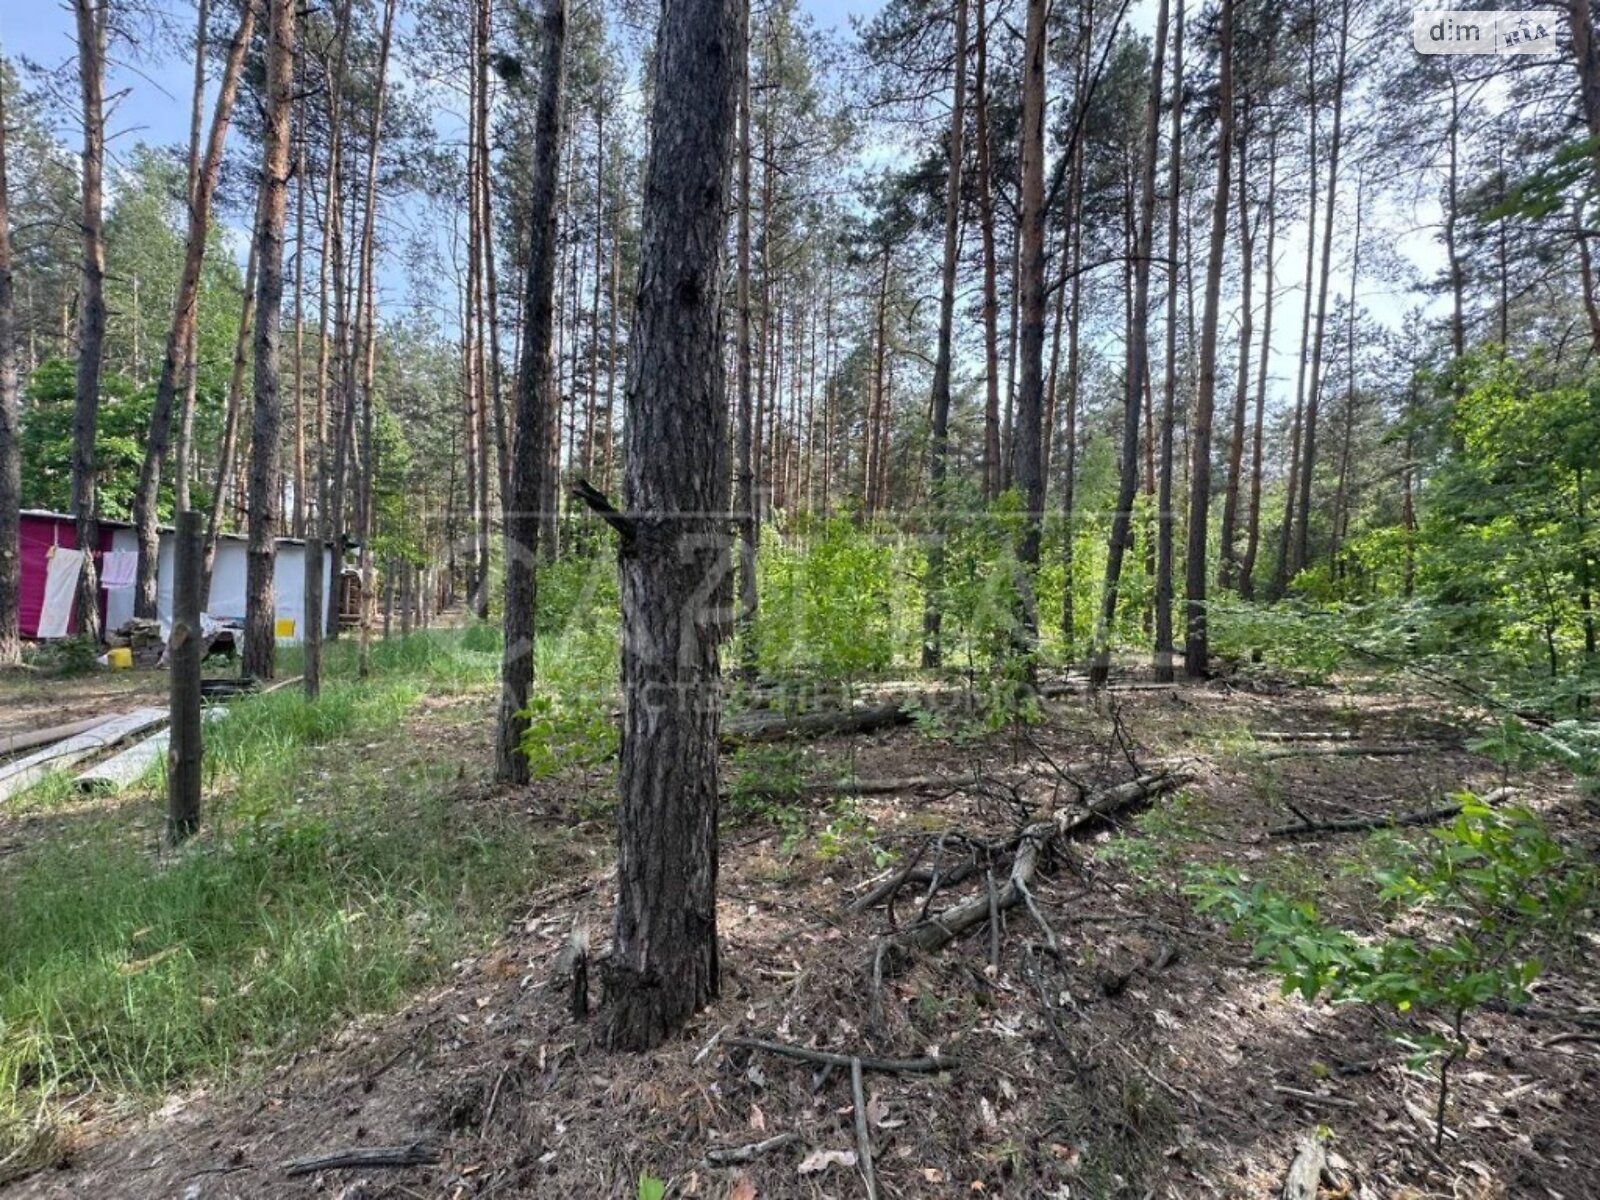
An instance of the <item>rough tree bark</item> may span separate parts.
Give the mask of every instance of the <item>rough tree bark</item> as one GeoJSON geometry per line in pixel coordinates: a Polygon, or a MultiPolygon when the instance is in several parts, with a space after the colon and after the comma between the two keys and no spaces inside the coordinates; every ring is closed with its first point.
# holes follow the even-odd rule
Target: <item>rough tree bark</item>
{"type": "Polygon", "coordinates": [[[358,677],[366,679],[370,670],[370,643],[375,614],[376,595],[372,541],[374,535],[373,490],[377,470],[374,397],[376,300],[374,274],[374,245],[378,198],[378,166],[385,105],[385,91],[397,0],[385,0],[368,140],[360,258],[361,313],[358,323],[361,351],[362,388],[361,475],[359,514],[359,564],[362,586],[358,654],[358,677]]]}
{"type": "MultiPolygon", "coordinates": [[[[255,304],[255,288],[258,271],[258,246],[253,238],[247,260],[241,304],[241,312],[232,359],[223,426],[213,482],[213,500],[207,521],[201,575],[201,610],[207,608],[215,560],[224,514],[231,501],[244,383],[255,304]]],[[[258,197],[255,221],[259,221],[261,197],[258,197]]]]}
{"type": "Polygon", "coordinates": [[[935,519],[928,546],[921,664],[925,669],[940,666],[944,557],[943,538],[948,517],[943,489],[949,451],[948,430],[951,402],[952,345],[960,218],[962,161],[965,106],[968,8],[966,0],[956,0],[954,23],[954,73],[944,225],[944,238],[937,349],[932,382],[932,421],[929,470],[929,483],[935,519]]]}
{"type": "Polygon", "coordinates": [[[998,325],[997,270],[993,190],[988,114],[987,58],[988,32],[984,0],[976,0],[975,63],[974,90],[978,204],[983,263],[983,308],[985,360],[985,382],[983,488],[985,499],[993,500],[1001,490],[999,378],[998,373],[998,325]]]}
{"type": "Polygon", "coordinates": [[[81,190],[81,257],[71,491],[71,504],[76,520],[77,546],[85,551],[76,598],[80,634],[97,642],[100,637],[98,570],[92,553],[99,548],[96,448],[100,384],[107,313],[104,296],[105,256],[103,225],[104,115],[104,81],[109,5],[91,0],[73,0],[77,36],[83,127],[81,190]]]}
{"type": "Polygon", "coordinates": [[[1250,106],[1245,104],[1245,117],[1238,128],[1238,204],[1241,293],[1237,383],[1232,413],[1220,543],[1220,551],[1217,582],[1220,591],[1233,588],[1237,561],[1236,540],[1250,378],[1249,364],[1253,330],[1252,292],[1254,261],[1254,228],[1250,212],[1248,182],[1248,139],[1250,131],[1250,106]]]}
{"type": "Polygon", "coordinates": [[[540,90],[536,117],[534,174],[528,206],[527,269],[523,309],[526,319],[511,439],[512,463],[504,519],[505,584],[502,683],[496,747],[496,777],[503,782],[522,783],[528,780],[528,762],[521,749],[529,691],[533,680],[537,557],[546,421],[551,408],[554,279],[557,253],[558,187],[561,171],[562,119],[565,66],[566,0],[546,0],[541,51],[540,90]]]}
{"type": "Polygon", "coordinates": [[[618,894],[613,949],[607,973],[607,1042],[614,1048],[645,1049],[657,1045],[720,991],[716,916],[719,688],[718,644],[727,629],[726,615],[713,609],[730,552],[720,517],[729,505],[721,291],[737,98],[745,45],[742,0],[664,0],[660,25],[641,234],[641,256],[627,385],[625,507],[621,550],[624,714],[620,776],[618,894]]]}
{"type": "Polygon", "coordinates": [[[1220,8],[1219,41],[1217,180],[1214,200],[1199,353],[1199,380],[1191,438],[1192,453],[1186,563],[1186,620],[1185,673],[1191,678],[1205,678],[1209,668],[1208,633],[1206,616],[1208,513],[1211,495],[1211,429],[1215,398],[1221,278],[1227,231],[1232,145],[1234,126],[1232,68],[1233,0],[1222,0],[1220,8]]]}
{"type": "Polygon", "coordinates": [[[1263,469],[1264,413],[1272,339],[1272,322],[1275,285],[1277,150],[1277,132],[1274,124],[1268,140],[1269,173],[1265,203],[1268,221],[1265,251],[1266,282],[1263,309],[1263,325],[1260,355],[1257,365],[1257,379],[1253,421],[1249,502],[1245,548],[1239,570],[1238,586],[1241,597],[1246,600],[1254,599],[1254,572],[1259,546],[1263,469]]]}
{"type": "MultiPolygon", "coordinates": [[[[1305,411],[1296,536],[1291,561],[1291,577],[1309,565],[1309,524],[1311,493],[1316,461],[1316,443],[1328,294],[1331,271],[1331,247],[1337,197],[1349,34],[1351,19],[1349,0],[1341,6],[1339,41],[1335,71],[1331,141],[1328,162],[1328,193],[1324,224],[1318,300],[1305,411]]],[[[1456,339],[1460,342],[1459,287],[1457,283],[1456,339]]],[[[1457,262],[1452,268],[1452,279],[1458,279],[1459,266],[1457,262]]],[[[1453,148],[1456,122],[1451,122],[1453,148]]],[[[1455,206],[1452,202],[1448,216],[1453,217],[1455,206]]]]}
{"type": "Polygon", "coordinates": [[[747,28],[745,66],[742,75],[739,120],[739,203],[737,233],[736,294],[737,321],[736,340],[737,427],[736,431],[739,549],[739,650],[743,672],[753,678],[757,664],[757,647],[753,633],[759,602],[756,573],[758,525],[754,476],[754,416],[751,292],[751,213],[752,209],[751,72],[747,28]]]}
{"type": "Polygon", "coordinates": [[[231,43],[217,97],[203,162],[198,166],[190,206],[184,256],[173,318],[169,328],[154,398],[144,460],[133,501],[133,516],[137,546],[134,615],[152,620],[157,614],[157,573],[158,553],[157,512],[161,474],[173,427],[173,411],[179,385],[193,369],[187,355],[194,337],[202,269],[204,264],[212,200],[219,177],[223,151],[245,54],[254,31],[255,5],[246,4],[231,43]]]}
{"type": "Polygon", "coordinates": [[[20,489],[20,461],[18,433],[19,369],[10,232],[5,95],[0,87],[0,666],[16,665],[20,660],[18,601],[20,589],[19,523],[20,489]]]}
{"type": "Polygon", "coordinates": [[[1018,551],[1022,573],[1019,584],[1024,650],[1031,654],[1038,644],[1038,618],[1033,576],[1039,564],[1045,485],[1043,465],[1043,373],[1045,286],[1044,224],[1045,220],[1044,155],[1046,0],[1029,0],[1026,14],[1021,133],[1021,195],[1018,261],[1018,333],[1019,373],[1013,429],[1012,477],[1026,505],[1018,551]]]}
{"type": "Polygon", "coordinates": [[[294,71],[296,0],[267,0],[266,119],[264,124],[261,187],[263,193],[256,232],[258,270],[254,338],[254,407],[250,472],[250,502],[247,556],[246,613],[242,671],[247,678],[272,678],[275,666],[275,622],[274,599],[275,543],[280,521],[279,453],[282,419],[279,373],[281,309],[284,288],[283,257],[294,71]]]}
{"type": "Polygon", "coordinates": [[[1184,4],[1178,0],[1173,23],[1173,74],[1168,167],[1168,205],[1166,238],[1167,266],[1164,385],[1160,427],[1159,476],[1157,510],[1157,566],[1155,588],[1155,648],[1154,677],[1157,682],[1174,681],[1173,645],[1174,499],[1174,433],[1177,399],[1178,245],[1180,233],[1179,187],[1181,182],[1184,4]]]}
{"type": "Polygon", "coordinates": [[[201,524],[199,514],[188,509],[178,514],[174,542],[174,573],[172,629],[169,645],[169,686],[168,803],[167,838],[170,844],[179,844],[198,831],[201,814],[202,758],[202,713],[201,668],[204,645],[200,619],[201,524]]]}

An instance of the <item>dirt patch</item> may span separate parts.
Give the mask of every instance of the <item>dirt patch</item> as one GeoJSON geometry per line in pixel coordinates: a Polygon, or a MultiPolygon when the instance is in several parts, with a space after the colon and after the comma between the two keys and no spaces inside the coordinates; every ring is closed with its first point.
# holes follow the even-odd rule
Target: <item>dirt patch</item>
{"type": "Polygon", "coordinates": [[[164,704],[167,698],[170,678],[165,671],[138,669],[119,671],[102,670],[79,676],[59,676],[22,669],[0,671],[0,736],[43,728],[100,716],[110,717],[141,705],[164,704]]]}
{"type": "MultiPolygon", "coordinates": [[[[1589,1101],[1600,1078],[1600,1054],[1582,1017],[1595,1003],[1595,967],[1582,961],[1550,964],[1530,1012],[1477,1017],[1471,1054],[1459,1067],[1444,1153],[1430,1149],[1431,1073],[1408,1066],[1392,1017],[1286,999],[1225,932],[1197,915],[1174,883],[1185,860],[1260,864],[1335,904],[1362,904],[1360,877],[1342,869],[1359,839],[1287,843],[1264,833],[1300,811],[1320,815],[1409,810],[1461,789],[1498,787],[1504,773],[1465,748],[1457,719],[1435,700],[1334,689],[1268,696],[1211,687],[1119,696],[1115,723],[1104,703],[1062,701],[1020,742],[1002,734],[955,743],[907,730],[806,748],[812,778],[986,774],[992,787],[936,786],[851,800],[813,796],[790,803],[787,826],[760,819],[726,831],[722,873],[723,995],[671,1044],[650,1055],[612,1055],[596,1045],[596,1022],[573,1020],[561,962],[574,925],[603,943],[610,914],[609,823],[584,817],[570,784],[477,799],[516,806],[593,846],[593,869],[529,898],[528,911],[487,954],[459,963],[451,980],[393,1016],[365,1018],[249,1089],[198,1090],[136,1119],[83,1101],[78,1134],[61,1167],[15,1185],[19,1197],[635,1196],[641,1174],[668,1181],[671,1196],[796,1198],[862,1196],[849,1074],[729,1046],[741,1034],[854,1053],[949,1056],[944,1073],[868,1075],[866,1108],[882,1196],[1253,1197],[1276,1194],[1299,1133],[1323,1127],[1331,1134],[1333,1197],[1600,1196],[1600,1114],[1589,1101]],[[891,910],[846,911],[890,850],[933,856],[941,833],[1001,840],[1031,814],[1130,775],[1129,760],[1181,762],[1197,777],[1179,802],[1053,855],[1034,892],[1060,953],[1025,910],[875,985],[871,939],[915,917],[923,897],[907,892],[891,910]],[[419,1143],[438,1149],[436,1165],[286,1177],[283,1163],[330,1149],[419,1143]],[[1407,756],[1264,756],[1252,733],[1346,730],[1363,744],[1420,746],[1407,756]],[[707,1152],[757,1144],[788,1132],[793,1139],[734,1167],[712,1165],[707,1152]]],[[[1580,801],[1555,777],[1518,781],[1564,838],[1592,838],[1580,801]]],[[[416,738],[431,751],[455,753],[475,699],[418,718],[416,738]]]]}

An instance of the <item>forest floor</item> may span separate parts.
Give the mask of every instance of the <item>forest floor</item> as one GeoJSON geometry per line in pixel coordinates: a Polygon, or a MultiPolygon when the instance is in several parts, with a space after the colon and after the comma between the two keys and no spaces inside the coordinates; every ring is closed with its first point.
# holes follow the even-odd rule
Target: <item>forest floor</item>
{"type": "MultiPolygon", "coordinates": [[[[1197,910],[1182,886],[1194,865],[1231,864],[1355,927],[1369,926],[1377,903],[1369,864],[1400,833],[1273,837],[1267,830],[1302,818],[1416,812],[1462,791],[1512,787],[1562,841],[1594,856],[1594,819],[1568,780],[1549,772],[1511,772],[1465,746],[1482,717],[1429,690],[1351,678],[1327,687],[1201,685],[1061,697],[1028,730],[959,736],[924,725],[809,742],[794,752],[744,751],[724,772],[747,780],[729,807],[720,872],[723,994],[674,1041],[649,1055],[613,1054],[598,1046],[599,1018],[573,1018],[564,963],[572,929],[586,927],[603,953],[613,884],[607,778],[566,775],[508,796],[484,784],[493,696],[487,686],[415,700],[393,738],[363,752],[386,767],[374,819],[406,820],[424,778],[469,826],[484,813],[521,827],[544,878],[497,937],[474,945],[394,1010],[349,1020],[283,1062],[141,1104],[88,1094],[49,1166],[4,1189],[17,1197],[579,1197],[862,1197],[850,1073],[730,1045],[743,1036],[857,1055],[946,1057],[938,1073],[868,1073],[865,1109],[880,1196],[1276,1197],[1300,1136],[1320,1130],[1330,1149],[1323,1198],[1600,1197],[1599,957],[1591,951],[1546,963],[1527,1010],[1473,1015],[1470,1054],[1455,1070],[1443,1150],[1433,1150],[1434,1069],[1413,1066],[1395,1035],[1433,1027],[1434,1018],[1287,998],[1239,940],[1197,910]],[[1073,801],[1073,787],[1118,785],[1160,764],[1191,775],[1183,789],[1054,852],[1033,883],[1041,923],[1020,906],[892,977],[874,982],[874,938],[914,919],[921,895],[853,913],[850,902],[907,859],[956,861],[971,844],[1013,838],[1022,822],[1073,801]],[[752,800],[748,780],[800,767],[808,780],[921,778],[905,791],[752,800]],[[401,1146],[431,1163],[288,1173],[290,1161],[347,1149],[401,1146]],[[707,1154],[789,1137],[730,1166],[707,1154]]],[[[953,898],[983,886],[981,870],[953,898]]]]}

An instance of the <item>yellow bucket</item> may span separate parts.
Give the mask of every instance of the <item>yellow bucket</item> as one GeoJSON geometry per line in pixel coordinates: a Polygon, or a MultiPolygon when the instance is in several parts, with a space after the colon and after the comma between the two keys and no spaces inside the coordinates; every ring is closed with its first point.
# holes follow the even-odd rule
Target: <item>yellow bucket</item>
{"type": "Polygon", "coordinates": [[[277,618],[275,628],[276,638],[289,640],[295,638],[296,623],[293,618],[277,618]]]}
{"type": "Polygon", "coordinates": [[[133,665],[133,658],[131,649],[127,647],[113,647],[108,652],[107,658],[109,667],[113,669],[130,669],[133,665]]]}

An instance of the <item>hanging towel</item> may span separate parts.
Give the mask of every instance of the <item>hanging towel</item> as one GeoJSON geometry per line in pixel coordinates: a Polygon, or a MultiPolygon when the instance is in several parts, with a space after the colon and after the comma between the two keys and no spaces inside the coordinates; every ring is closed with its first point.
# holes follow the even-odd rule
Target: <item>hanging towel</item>
{"type": "Polygon", "coordinates": [[[133,587],[136,577],[137,551],[112,551],[106,553],[103,558],[101,585],[105,589],[119,589],[133,587]]]}
{"type": "Polygon", "coordinates": [[[82,551],[55,546],[50,550],[44,592],[37,632],[39,639],[58,638],[66,636],[71,617],[76,588],[84,557],[82,551]]]}

